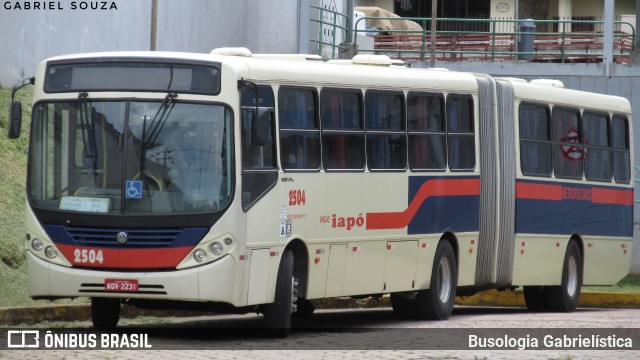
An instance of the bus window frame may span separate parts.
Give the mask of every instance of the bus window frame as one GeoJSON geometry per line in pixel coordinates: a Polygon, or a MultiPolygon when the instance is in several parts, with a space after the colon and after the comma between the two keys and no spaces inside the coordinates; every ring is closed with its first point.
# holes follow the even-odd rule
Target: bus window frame
{"type": "Polygon", "coordinates": [[[409,91],[406,95],[405,99],[406,103],[405,107],[406,111],[407,153],[410,150],[409,143],[412,135],[417,136],[442,136],[444,139],[444,166],[441,168],[426,168],[412,167],[409,155],[407,154],[407,165],[410,171],[415,172],[424,172],[439,173],[446,172],[448,168],[448,152],[447,129],[446,104],[446,98],[445,94],[437,92],[413,91],[409,91]],[[441,110],[441,120],[442,132],[418,130],[411,130],[409,120],[409,99],[413,97],[420,98],[437,98],[440,100],[441,110]]]}
{"type": "Polygon", "coordinates": [[[366,138],[364,106],[364,95],[362,89],[357,88],[324,87],[320,89],[319,100],[320,121],[321,139],[321,158],[322,156],[321,166],[324,171],[329,173],[333,172],[348,173],[363,173],[367,167],[366,138]],[[323,95],[328,92],[339,93],[356,94],[359,102],[359,119],[360,129],[347,129],[325,128],[323,123],[324,119],[322,114],[323,104],[323,95]],[[363,156],[363,163],[361,168],[327,168],[325,165],[325,148],[324,140],[325,134],[330,135],[334,134],[339,135],[361,135],[363,148],[361,149],[363,156]]]}
{"type": "Polygon", "coordinates": [[[275,95],[275,112],[277,119],[277,131],[278,135],[277,142],[278,156],[277,160],[279,164],[279,168],[286,173],[311,173],[320,172],[322,169],[322,146],[321,131],[320,106],[320,100],[317,88],[312,86],[284,85],[279,86],[275,95]],[[296,90],[309,91],[313,94],[314,108],[314,119],[318,127],[314,129],[302,128],[292,128],[282,127],[281,116],[282,107],[281,100],[281,91],[284,90],[296,90]],[[282,135],[284,130],[284,133],[289,132],[293,134],[312,133],[317,133],[318,149],[317,148],[318,160],[318,168],[289,168],[284,166],[283,157],[285,153],[282,146],[282,135]]]}
{"type": "Polygon", "coordinates": [[[531,101],[521,101],[518,106],[518,134],[517,132],[518,140],[518,145],[520,172],[526,176],[551,179],[554,175],[553,149],[551,120],[551,109],[550,104],[531,101]],[[544,174],[525,172],[522,167],[523,163],[522,158],[523,154],[522,147],[522,142],[523,140],[527,142],[531,142],[547,144],[551,147],[550,152],[550,157],[549,161],[551,166],[550,173],[544,174]],[[547,126],[547,136],[546,140],[535,139],[531,138],[522,138],[521,125],[520,107],[523,105],[540,108],[545,110],[547,116],[546,120],[547,126]]]}
{"type": "Polygon", "coordinates": [[[631,163],[631,154],[630,123],[629,116],[625,114],[613,113],[610,118],[611,124],[610,130],[611,141],[612,163],[612,167],[613,177],[612,182],[619,184],[624,184],[628,185],[631,184],[634,169],[631,163]],[[619,181],[616,176],[615,165],[616,163],[614,155],[617,153],[626,153],[628,157],[628,160],[625,165],[627,169],[629,174],[629,178],[625,181],[619,181]],[[624,135],[625,147],[623,148],[617,148],[613,146],[614,140],[614,134],[613,130],[614,126],[614,121],[617,119],[624,121],[625,128],[624,126],[625,131],[624,135]]]}
{"type": "MultiPolygon", "coordinates": [[[[582,119],[582,110],[578,107],[559,105],[554,105],[551,109],[551,116],[550,120],[551,130],[552,156],[553,160],[553,176],[558,179],[573,180],[584,180],[584,158],[582,157],[579,161],[581,166],[581,170],[579,176],[572,176],[558,175],[556,169],[556,147],[564,145],[571,145],[572,143],[556,140],[554,117],[556,109],[577,114],[577,121],[578,141],[577,145],[583,154],[584,154],[582,119]]],[[[562,140],[562,137],[558,138],[562,140]]],[[[565,157],[562,154],[560,156],[565,157]]],[[[563,134],[562,136],[567,134],[563,134]]]]}
{"type": "Polygon", "coordinates": [[[585,180],[588,181],[604,183],[611,183],[613,179],[613,150],[611,145],[612,143],[612,126],[610,114],[602,111],[596,111],[588,109],[584,109],[581,116],[581,123],[580,123],[582,135],[582,141],[583,153],[588,153],[583,159],[583,175],[585,180]],[[590,156],[589,151],[590,149],[603,150],[609,151],[610,165],[610,173],[608,179],[601,179],[589,177],[587,174],[587,163],[586,159],[590,156]],[[594,145],[590,143],[588,138],[586,138],[587,143],[585,143],[586,129],[585,123],[586,125],[585,117],[588,115],[593,115],[605,118],[607,127],[607,146],[598,145],[594,145]]]}
{"type": "Polygon", "coordinates": [[[472,94],[466,93],[455,93],[451,92],[446,94],[445,99],[445,123],[447,154],[447,170],[451,172],[474,172],[477,168],[478,164],[477,153],[479,142],[476,123],[476,113],[475,115],[476,105],[472,94]],[[473,146],[471,147],[473,150],[473,167],[469,168],[459,168],[453,169],[450,164],[451,158],[449,149],[450,141],[450,136],[460,136],[471,137],[473,140],[473,146]],[[461,132],[459,131],[455,132],[449,131],[449,101],[451,97],[470,100],[470,108],[472,110],[468,113],[471,115],[470,124],[472,128],[470,132],[461,132]]]}
{"type": "MultiPolygon", "coordinates": [[[[408,144],[407,127],[406,104],[406,99],[405,92],[401,90],[377,89],[366,88],[364,94],[363,111],[365,134],[365,144],[366,166],[369,172],[394,172],[399,173],[406,172],[408,168],[408,144]],[[391,130],[390,128],[378,129],[369,129],[368,124],[368,119],[367,115],[368,109],[368,102],[370,93],[372,95],[385,95],[400,96],[401,112],[401,126],[402,130],[391,130]],[[372,168],[371,165],[369,151],[369,134],[376,136],[402,136],[404,139],[404,149],[403,153],[404,167],[400,168],[372,168]]],[[[392,161],[390,157],[388,161],[392,161]]]]}

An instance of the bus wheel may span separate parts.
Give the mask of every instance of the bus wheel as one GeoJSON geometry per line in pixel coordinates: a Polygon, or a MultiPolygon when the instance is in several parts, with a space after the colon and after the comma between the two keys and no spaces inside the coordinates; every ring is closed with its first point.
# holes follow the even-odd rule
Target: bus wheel
{"type": "Polygon", "coordinates": [[[524,286],[523,291],[525,303],[529,311],[536,312],[541,312],[547,310],[545,302],[544,287],[540,286],[524,286]]]}
{"type": "Polygon", "coordinates": [[[101,329],[112,329],[116,327],[120,316],[120,299],[108,298],[91,298],[91,319],[94,328],[101,329]]]}
{"type": "Polygon", "coordinates": [[[391,293],[390,296],[391,303],[394,315],[399,319],[404,320],[408,320],[417,318],[418,316],[416,305],[416,301],[401,295],[402,294],[391,293]]]}
{"type": "Polygon", "coordinates": [[[422,319],[435,320],[446,320],[451,314],[453,309],[457,285],[457,265],[453,249],[451,245],[448,241],[440,241],[436,250],[433,264],[430,289],[417,291],[416,300],[416,305],[419,317],[422,319]]]}
{"type": "Polygon", "coordinates": [[[571,240],[567,247],[563,265],[562,281],[560,286],[553,286],[545,287],[544,291],[546,302],[550,310],[560,312],[573,312],[577,307],[582,284],[582,259],[580,250],[576,241],[571,240]]]}
{"type": "Polygon", "coordinates": [[[291,317],[294,307],[294,279],[293,275],[294,259],[292,250],[286,250],[283,254],[279,267],[277,276],[274,302],[270,304],[265,305],[264,310],[264,323],[267,334],[273,337],[286,337],[290,333],[291,325],[291,317]]]}

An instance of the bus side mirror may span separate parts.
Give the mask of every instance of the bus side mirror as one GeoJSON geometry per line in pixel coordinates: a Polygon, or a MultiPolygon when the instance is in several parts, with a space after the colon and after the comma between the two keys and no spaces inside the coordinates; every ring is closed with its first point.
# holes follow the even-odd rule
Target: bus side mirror
{"type": "Polygon", "coordinates": [[[252,146],[265,146],[270,144],[269,138],[271,134],[271,111],[267,109],[258,108],[258,115],[256,119],[252,125],[252,146]]]}
{"type": "Polygon", "coordinates": [[[15,139],[19,138],[21,130],[22,114],[22,105],[20,101],[15,101],[11,103],[10,112],[8,122],[9,120],[8,129],[8,137],[11,139],[15,139]]]}

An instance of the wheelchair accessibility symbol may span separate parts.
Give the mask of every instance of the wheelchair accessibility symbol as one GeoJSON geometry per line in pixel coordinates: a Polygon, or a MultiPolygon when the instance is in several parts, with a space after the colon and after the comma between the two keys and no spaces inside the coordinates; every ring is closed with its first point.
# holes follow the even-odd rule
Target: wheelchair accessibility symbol
{"type": "Polygon", "coordinates": [[[126,198],[133,198],[138,199],[142,198],[142,181],[136,180],[138,181],[126,181],[126,198]]]}

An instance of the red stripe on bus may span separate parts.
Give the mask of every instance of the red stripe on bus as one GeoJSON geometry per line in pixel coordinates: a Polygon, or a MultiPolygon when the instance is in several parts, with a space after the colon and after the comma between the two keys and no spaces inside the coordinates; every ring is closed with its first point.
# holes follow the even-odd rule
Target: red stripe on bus
{"type": "Polygon", "coordinates": [[[595,203],[607,204],[624,205],[634,205],[634,194],[632,189],[628,189],[622,190],[615,189],[593,188],[592,191],[592,202],[595,203]]]}
{"type": "Polygon", "coordinates": [[[406,227],[411,221],[423,203],[430,197],[449,196],[459,196],[480,195],[480,179],[436,179],[427,181],[422,185],[406,210],[399,212],[392,212],[370,213],[366,213],[366,229],[371,230],[394,229],[400,229],[406,227]]]}
{"type": "Polygon", "coordinates": [[[521,199],[526,199],[547,200],[558,201],[562,200],[562,185],[543,184],[535,183],[529,183],[517,182],[516,185],[516,198],[521,199]]]}
{"type": "Polygon", "coordinates": [[[143,269],[175,268],[188,254],[193,249],[190,247],[165,248],[157,249],[126,249],[100,248],[80,247],[61,244],[57,244],[58,248],[69,262],[76,266],[100,268],[143,269]],[[101,257],[103,260],[101,264],[97,258],[98,251],[102,252],[101,257]],[[89,251],[93,251],[96,256],[89,256],[89,251]],[[77,248],[80,252],[77,257],[74,252],[77,248]],[[86,250],[86,255],[81,254],[83,250],[86,250]],[[79,259],[82,261],[75,261],[79,259]]]}
{"type": "Polygon", "coordinates": [[[568,186],[549,184],[518,182],[516,185],[516,198],[521,199],[546,200],[551,201],[560,201],[566,199],[589,201],[593,203],[619,205],[633,205],[634,201],[633,189],[609,189],[596,187],[588,188],[575,188],[568,186]],[[588,191],[587,195],[582,198],[572,198],[562,194],[567,189],[571,190],[575,189],[588,191]]]}

